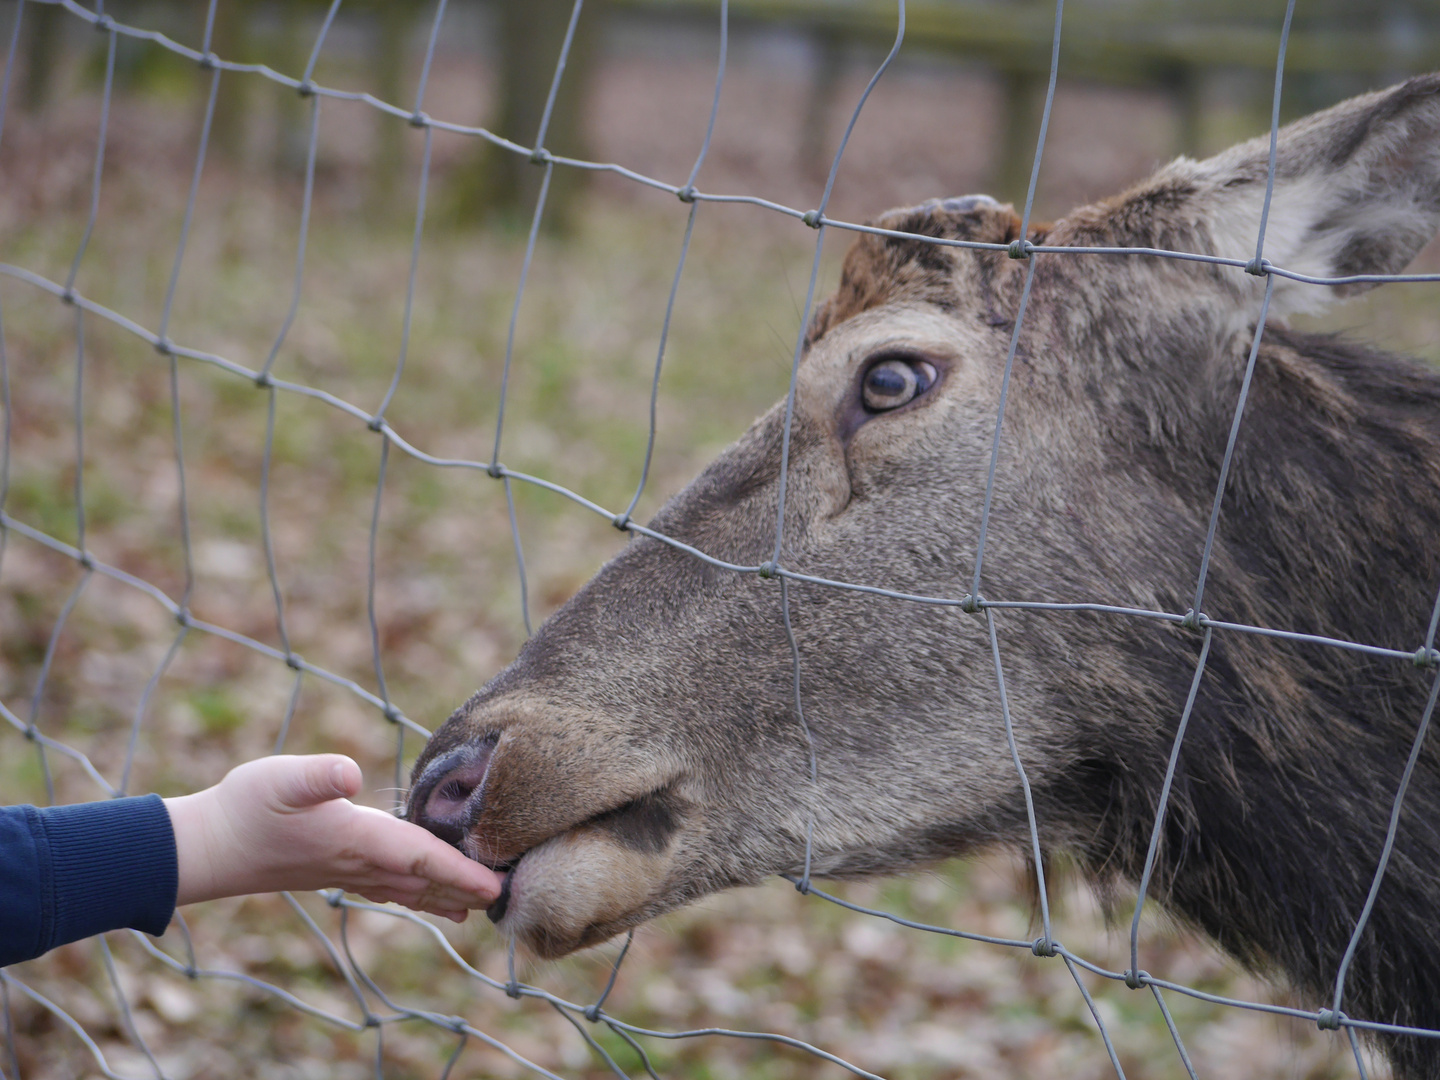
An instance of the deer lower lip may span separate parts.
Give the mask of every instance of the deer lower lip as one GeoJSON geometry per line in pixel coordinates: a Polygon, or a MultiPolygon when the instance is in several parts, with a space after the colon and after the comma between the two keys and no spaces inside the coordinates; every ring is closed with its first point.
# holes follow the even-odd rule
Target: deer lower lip
{"type": "Polygon", "coordinates": [[[514,872],[506,872],[502,881],[501,889],[495,900],[485,912],[492,923],[498,924],[505,916],[511,896],[511,883],[514,872]]]}

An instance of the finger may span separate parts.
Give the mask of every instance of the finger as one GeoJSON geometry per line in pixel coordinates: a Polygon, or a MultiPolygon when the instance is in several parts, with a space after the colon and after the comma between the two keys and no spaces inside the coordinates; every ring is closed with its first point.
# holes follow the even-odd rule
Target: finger
{"type": "Polygon", "coordinates": [[[269,759],[274,770],[274,792],[281,805],[290,809],[304,809],[329,801],[352,796],[360,790],[362,779],[359,767],[352,759],[338,753],[306,756],[279,756],[269,759]]]}
{"type": "Polygon", "coordinates": [[[493,901],[474,892],[436,886],[426,879],[417,877],[387,877],[381,880],[370,882],[356,889],[369,899],[379,902],[397,903],[415,910],[423,910],[438,914],[457,911],[482,910],[489,907],[493,901]]]}
{"type": "Polygon", "coordinates": [[[439,892],[429,887],[429,883],[419,879],[405,879],[370,884],[354,890],[371,902],[382,904],[391,903],[448,919],[455,922],[464,922],[475,902],[474,896],[458,895],[448,891],[439,892]]]}
{"type": "Polygon", "coordinates": [[[465,906],[488,906],[499,894],[501,883],[499,877],[489,868],[470,859],[423,828],[368,808],[355,807],[357,813],[365,812],[365,853],[372,865],[390,872],[424,880],[435,892],[448,891],[465,898],[465,906]]]}
{"type": "Polygon", "coordinates": [[[334,759],[331,768],[331,775],[337,791],[336,797],[351,798],[359,794],[363,786],[363,774],[358,764],[349,756],[338,754],[322,755],[322,757],[334,759]]]}
{"type": "Polygon", "coordinates": [[[464,923],[470,914],[468,909],[454,909],[446,907],[440,907],[433,905],[424,905],[415,907],[424,913],[444,918],[455,923],[464,923]]]}
{"type": "Polygon", "coordinates": [[[428,843],[412,854],[411,872],[429,881],[436,890],[461,894],[469,898],[478,897],[482,902],[478,904],[468,902],[467,906],[488,906],[499,895],[502,884],[498,875],[488,867],[469,858],[437,839],[433,844],[428,843]]]}

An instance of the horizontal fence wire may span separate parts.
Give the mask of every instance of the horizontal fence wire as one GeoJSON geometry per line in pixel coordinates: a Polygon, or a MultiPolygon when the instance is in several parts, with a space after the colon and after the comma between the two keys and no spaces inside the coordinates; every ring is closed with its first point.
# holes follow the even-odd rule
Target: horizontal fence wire
{"type": "MultiPolygon", "coordinates": [[[[1440,690],[1437,673],[1394,804],[1373,882],[1338,973],[1330,1007],[1314,1010],[1232,998],[1153,976],[1140,968],[1139,932],[1183,739],[1215,635],[1244,634],[1435,668],[1439,596],[1426,638],[1414,650],[1211,618],[1201,604],[1232,459],[1277,278],[1315,286],[1440,281],[1440,274],[1314,276],[1276,265],[1263,256],[1273,188],[1284,60],[1295,4],[1289,0],[1278,38],[1265,199],[1254,253],[1213,254],[1148,247],[1059,247],[1026,241],[1059,74],[1064,0],[1055,5],[1049,80],[1017,243],[997,244],[928,236],[831,218],[826,211],[847,143],[867,99],[905,42],[905,2],[897,0],[895,41],[861,94],[832,161],[819,206],[804,210],[748,194],[705,192],[696,186],[712,141],[724,85],[729,27],[728,2],[719,2],[719,56],[707,130],[691,171],[677,184],[620,165],[556,155],[544,143],[584,2],[575,0],[534,144],[521,145],[482,127],[444,121],[425,112],[426,89],[446,12],[445,0],[435,4],[413,107],[315,83],[314,73],[342,4],[331,0],[301,76],[218,56],[210,49],[218,0],[211,0],[199,49],[70,0],[13,0],[0,93],[0,154],[22,27],[37,7],[56,7],[105,36],[106,53],[90,199],[83,234],[63,283],[16,264],[0,263],[0,274],[73,311],[75,350],[74,418],[77,461],[83,462],[86,321],[106,322],[151,345],[167,368],[185,583],[179,596],[92,555],[87,546],[82,467],[75,474],[76,542],[71,544],[7,512],[14,424],[4,310],[0,308],[0,381],[4,412],[3,456],[0,460],[0,559],[14,542],[30,543],[72,561],[83,571],[52,626],[28,707],[0,702],[0,718],[34,746],[53,802],[52,754],[74,761],[107,798],[126,793],[152,694],[190,633],[213,635],[289,668],[296,678],[275,750],[282,749],[303,681],[312,677],[346,690],[394,726],[396,786],[401,787],[406,733],[427,739],[430,732],[401,711],[387,689],[375,603],[378,532],[388,462],[395,452],[434,468],[478,471],[503,482],[527,632],[530,626],[524,556],[511,485],[528,485],[572,502],[631,534],[652,538],[720,571],[780,580],[777,599],[790,648],[796,715],[804,726],[805,664],[790,621],[797,600],[790,583],[852,592],[899,603],[949,607],[984,616],[1010,755],[1025,792],[1031,855],[1037,875],[1043,934],[1032,941],[925,923],[854,902],[816,887],[810,879],[814,821],[808,823],[803,875],[790,881],[814,899],[912,930],[1052,957],[1065,963],[1119,1077],[1125,1074],[1110,1032],[1080,973],[1149,990],[1187,1076],[1198,1075],[1166,1001],[1165,993],[1345,1029],[1359,1075],[1366,1075],[1356,1031],[1440,1038],[1440,1032],[1349,1016],[1342,1009],[1348,968],[1386,872],[1405,796],[1440,690]],[[1217,483],[1191,608],[1181,613],[1099,603],[982,596],[982,562],[1012,371],[1037,264],[1053,257],[1117,256],[1188,261],[1263,278],[1266,285],[1217,483]],[[1010,339],[991,449],[971,590],[962,596],[930,596],[808,574],[782,564],[787,473],[798,372],[827,229],[1010,255],[1026,261],[1024,286],[1010,339]],[[1053,936],[1041,840],[1007,700],[997,622],[1011,612],[1105,616],[1187,628],[1204,640],[1170,755],[1129,936],[1130,968],[1112,971],[1073,952],[1053,936]],[[643,467],[632,499],[618,512],[550,479],[509,468],[501,458],[517,322],[555,170],[607,173],[675,196],[689,208],[654,365],[643,467]],[[697,216],[706,204],[744,204],[816,229],[816,244],[787,391],[774,550],[770,560],[752,565],[729,562],[633,520],[654,462],[658,392],[667,338],[697,216]],[[447,458],[425,451],[384,417],[406,370],[435,131],[473,137],[543,168],[509,322],[490,460],[447,458]],[[324,102],[355,101],[425,133],[399,351],[387,392],[373,410],[311,385],[276,377],[271,370],[299,311],[324,102]],[[260,369],[170,339],[171,313],[183,269],[222,76],[261,79],[292,89],[308,102],[303,193],[291,295],[280,330],[260,369]],[[367,613],[375,680],[372,688],[309,661],[292,649],[268,514],[279,395],[313,400],[340,412],[378,437],[379,467],[369,527],[367,613]],[[80,293],[75,286],[99,213],[109,116],[114,92],[117,42],[126,38],[150,43],[209,72],[204,118],[162,312],[153,329],[80,293]],[[186,495],[186,457],[178,376],[182,362],[206,367],[254,386],[267,410],[260,492],[261,532],[280,648],[191,614],[194,562],[186,495]],[[133,589],[158,605],[175,622],[175,632],[136,706],[117,785],[85,754],[40,730],[37,719],[60,639],[75,607],[97,575],[133,589]]],[[[375,1031],[375,1074],[383,1076],[385,1030],[415,1020],[453,1034],[457,1042],[442,1074],[448,1076],[472,1039],[540,1077],[556,1075],[462,1018],[396,1002],[378,985],[350,946],[349,914],[362,911],[411,924],[455,967],[486,990],[547,1005],[572,1023],[598,1061],[618,1076],[632,1075],[589,1033],[598,1024],[625,1043],[649,1076],[657,1075],[644,1043],[705,1037],[752,1040],[797,1050],[866,1078],[874,1074],[809,1042],[783,1034],[712,1027],[667,1031],[630,1024],[604,1007],[628,950],[628,939],[598,1000],[587,1004],[565,999],[514,977],[496,978],[470,965],[433,923],[409,911],[357,901],[333,890],[323,897],[339,914],[338,943],[291,896],[286,899],[330,962],[343,992],[319,1006],[299,992],[245,973],[201,965],[183,916],[163,946],[135,931],[120,934],[161,967],[184,977],[237,983],[326,1027],[360,1036],[375,1031]]],[[[22,998],[50,1014],[82,1044],[101,1075],[119,1077],[84,1023],[8,968],[0,971],[0,995],[8,1053],[0,1062],[0,1076],[19,1073],[11,1011],[22,998]]],[[[119,1008],[122,1029],[158,1077],[164,1072],[137,1028],[108,944],[101,938],[104,965],[119,1008]]],[[[810,784],[818,782],[814,741],[806,726],[810,784]]]]}

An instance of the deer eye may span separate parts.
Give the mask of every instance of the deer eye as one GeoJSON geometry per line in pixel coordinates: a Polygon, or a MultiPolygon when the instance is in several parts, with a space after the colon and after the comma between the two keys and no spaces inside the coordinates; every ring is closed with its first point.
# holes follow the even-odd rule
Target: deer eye
{"type": "Polygon", "coordinates": [[[937,379],[936,367],[926,361],[917,359],[890,357],[873,364],[864,374],[862,385],[862,401],[868,412],[880,412],[892,410],[908,403],[928,390],[937,379]]]}

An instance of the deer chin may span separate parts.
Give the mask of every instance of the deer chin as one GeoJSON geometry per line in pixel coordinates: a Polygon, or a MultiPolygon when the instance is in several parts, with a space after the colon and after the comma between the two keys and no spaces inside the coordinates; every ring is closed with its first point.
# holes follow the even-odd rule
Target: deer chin
{"type": "Polygon", "coordinates": [[[525,852],[507,871],[501,895],[489,915],[498,928],[542,959],[550,960],[605,941],[647,919],[658,911],[658,902],[673,862],[670,852],[637,851],[617,842],[607,830],[583,825],[558,835],[525,852]]]}

